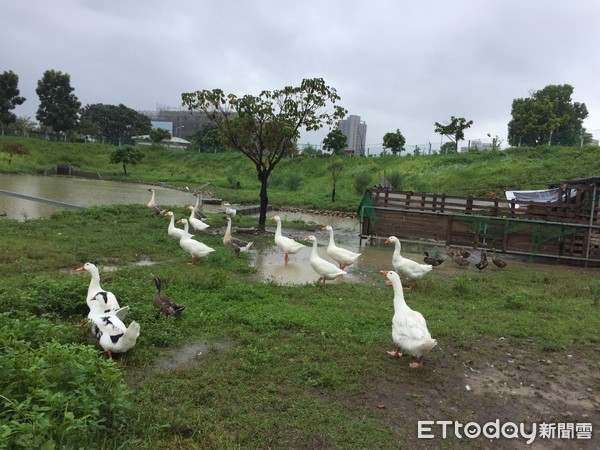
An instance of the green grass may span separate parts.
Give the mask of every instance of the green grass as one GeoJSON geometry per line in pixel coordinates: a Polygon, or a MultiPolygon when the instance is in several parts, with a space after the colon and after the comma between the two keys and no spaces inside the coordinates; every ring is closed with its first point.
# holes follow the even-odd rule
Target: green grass
{"type": "MultiPolygon", "coordinates": [[[[395,448],[403,442],[410,447],[412,433],[407,427],[385,427],[376,409],[363,409],[352,400],[358,393],[373,390],[372,380],[382,379],[392,383],[413,380],[413,371],[384,355],[391,347],[392,293],[375,271],[370,284],[340,284],[284,286],[258,281],[247,254],[238,260],[222,244],[220,236],[203,235],[203,241],[217,250],[197,266],[188,266],[189,258],[166,233],[166,221],[150,216],[144,206],[130,205],[61,212],[50,219],[22,222],[0,219],[3,244],[0,250],[0,313],[6,313],[0,332],[59,346],[62,352],[68,345],[85,347],[92,353],[81,360],[78,370],[89,371],[97,364],[117,369],[119,379],[111,382],[127,384],[130,394],[123,388],[118,400],[131,402],[131,408],[123,408],[109,429],[99,429],[101,444],[107,448],[395,448]],[[115,271],[101,271],[102,286],[116,293],[121,304],[132,307],[126,321],[137,320],[141,325],[141,335],[135,348],[114,362],[106,361],[90,331],[72,328],[88,313],[84,301],[90,277],[71,272],[85,261],[119,268],[115,271]],[[163,320],[151,303],[154,275],[163,279],[163,292],[187,307],[180,317],[163,320]],[[181,354],[183,346],[197,342],[209,344],[203,355],[190,358],[198,364],[158,370],[154,367],[165,353],[181,354]],[[157,263],[149,267],[133,264],[143,258],[157,263]],[[17,318],[31,326],[15,328],[17,318]]],[[[598,346],[600,321],[597,282],[592,277],[550,267],[510,265],[504,270],[452,275],[435,271],[420,281],[408,297],[411,305],[423,313],[438,344],[430,356],[430,364],[420,373],[421,383],[437,383],[436,366],[442,366],[455,351],[483,352],[482,344],[503,338],[535,354],[568,350],[590,351],[598,346]]],[[[63,446],[87,446],[86,440],[74,431],[63,435],[63,446]]],[[[270,246],[272,236],[252,236],[254,240],[270,246]]],[[[63,395],[60,386],[48,386],[49,395],[63,395]]],[[[211,216],[215,228],[225,221],[211,216]]],[[[107,388],[103,385],[90,386],[96,391],[107,388]]],[[[0,401],[0,415],[7,411],[0,401]]],[[[31,358],[25,348],[23,358],[31,358]]]]}
{"type": "MultiPolygon", "coordinates": [[[[436,389],[445,377],[443,369],[457,352],[468,352],[471,357],[483,356],[490,345],[503,337],[512,347],[523,348],[533,357],[561,351],[593,352],[600,340],[596,332],[600,325],[600,285],[588,271],[562,270],[549,266],[510,265],[504,270],[460,273],[452,277],[440,270],[419,281],[408,297],[411,305],[423,313],[438,344],[430,356],[431,364],[417,375],[384,355],[390,349],[391,293],[375,270],[369,285],[282,286],[258,281],[248,254],[237,260],[222,244],[221,236],[205,234],[202,240],[217,250],[198,266],[188,266],[190,259],[166,233],[167,221],[150,216],[144,206],[129,205],[60,212],[51,218],[20,222],[0,218],[0,343],[0,395],[0,443],[21,436],[30,447],[52,446],[92,448],[391,448],[413,445],[412,431],[405,426],[388,426],[375,409],[366,409],[353,400],[361,393],[374,393],[373,379],[405,388],[416,382],[436,389]],[[137,347],[114,362],[105,360],[92,334],[72,327],[86,316],[87,274],[77,276],[72,270],[87,261],[119,269],[101,272],[102,286],[116,293],[121,304],[132,307],[126,321],[137,320],[142,328],[137,347]],[[154,275],[163,279],[163,292],[187,306],[181,317],[163,320],[151,303],[154,275]],[[192,364],[167,369],[161,361],[164,355],[179,355],[206,343],[202,356],[191,355],[192,364]],[[114,393],[114,401],[88,411],[69,407],[71,392],[78,392],[80,402],[94,405],[105,388],[114,393]],[[31,375],[48,381],[34,396],[19,381],[28,366],[31,375]],[[57,374],[48,362],[64,359],[76,369],[57,374]],[[86,419],[94,431],[93,443],[81,430],[86,419]],[[134,264],[143,259],[156,263],[148,267],[134,264]],[[103,377],[88,377],[94,370],[103,373],[103,377]]],[[[502,195],[505,188],[545,189],[547,182],[599,175],[598,148],[543,148],[421,157],[347,158],[338,182],[336,204],[330,204],[331,180],[326,159],[286,159],[274,170],[269,189],[270,205],[355,211],[362,196],[353,189],[356,176],[370,174],[375,185],[383,173],[400,172],[401,189],[462,195],[502,195]]],[[[218,195],[232,202],[257,203],[259,186],[253,165],[238,153],[204,154],[143,147],[146,158],[125,177],[120,166],[107,163],[113,147],[97,144],[68,144],[4,136],[0,141],[15,140],[27,145],[31,154],[14,158],[10,166],[0,157],[0,172],[40,173],[57,162],[73,164],[83,171],[97,171],[106,179],[195,187],[209,181],[223,187],[218,195]]],[[[257,247],[272,245],[272,236],[251,236],[257,247]]],[[[243,216],[235,218],[237,226],[254,226],[257,219],[243,216]]],[[[213,229],[226,224],[222,216],[210,217],[213,229]]],[[[307,228],[298,222],[286,226],[307,228]]]]}

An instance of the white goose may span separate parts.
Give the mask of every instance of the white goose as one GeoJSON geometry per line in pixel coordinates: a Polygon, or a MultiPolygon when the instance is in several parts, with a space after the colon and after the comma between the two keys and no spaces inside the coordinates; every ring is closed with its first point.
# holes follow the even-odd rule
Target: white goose
{"type": "Polygon", "coordinates": [[[147,205],[148,209],[149,208],[157,215],[161,214],[163,211],[160,207],[156,201],[155,197],[155,193],[154,189],[151,188],[147,190],[152,193],[152,194],[151,198],[147,205]]]}
{"type": "Polygon", "coordinates": [[[188,207],[191,211],[190,217],[189,217],[188,221],[194,230],[198,231],[202,231],[208,228],[210,226],[201,220],[196,218],[195,215],[196,214],[194,206],[188,206],[188,207]]]}
{"type": "Polygon", "coordinates": [[[276,245],[284,252],[286,264],[289,260],[289,254],[295,254],[305,247],[303,244],[299,243],[292,239],[282,235],[281,226],[281,221],[280,216],[276,215],[271,218],[271,220],[275,221],[277,225],[274,240],[276,245]]]}
{"type": "MultiPolygon", "coordinates": [[[[90,273],[91,277],[86,298],[86,302],[90,310],[88,317],[91,319],[93,315],[114,314],[121,309],[115,295],[112,292],[106,291],[101,287],[99,271],[96,265],[87,261],[83,266],[77,268],[76,272],[86,271],[90,273]],[[95,301],[93,300],[99,292],[105,292],[105,301],[95,301]]],[[[130,308],[126,307],[125,313],[130,308]]]]}
{"type": "MultiPolygon", "coordinates": [[[[196,260],[205,257],[212,252],[215,251],[214,249],[201,242],[194,240],[192,235],[188,234],[182,236],[179,242],[180,247],[185,251],[192,256],[192,264],[196,262],[196,260]]],[[[187,222],[187,219],[183,218],[179,220],[178,219],[177,223],[183,223],[184,227],[187,222]]]]}
{"type": "Polygon", "coordinates": [[[237,210],[231,207],[230,203],[226,203],[228,202],[222,204],[225,206],[225,213],[227,217],[231,217],[232,218],[236,215],[237,211],[237,210]]]}
{"type": "Polygon", "coordinates": [[[401,357],[403,352],[415,357],[419,358],[419,361],[410,363],[410,368],[419,368],[423,366],[425,356],[437,345],[437,341],[432,338],[422,314],[411,309],[405,302],[401,280],[397,273],[393,271],[382,270],[381,273],[387,278],[388,284],[392,284],[394,291],[394,296],[393,300],[394,308],[394,313],[392,321],[392,338],[397,350],[388,352],[391,357],[401,357]]]}
{"type": "Polygon", "coordinates": [[[361,253],[356,253],[341,247],[339,247],[335,244],[333,228],[329,224],[321,229],[329,232],[330,236],[329,243],[327,248],[327,252],[328,256],[337,262],[342,270],[346,267],[356,262],[361,253]]]}
{"type": "Polygon", "coordinates": [[[170,221],[167,232],[169,236],[179,241],[181,237],[185,234],[189,234],[189,225],[186,223],[183,230],[175,226],[174,214],[172,211],[168,211],[165,213],[165,217],[169,217],[170,221]]]}
{"type": "Polygon", "coordinates": [[[231,227],[232,221],[231,217],[227,216],[227,220],[228,224],[223,238],[223,243],[234,251],[237,257],[240,257],[240,253],[248,251],[251,246],[252,246],[253,242],[247,242],[232,236],[231,231],[231,227]]]}
{"type": "Polygon", "coordinates": [[[387,244],[394,243],[395,247],[392,259],[392,264],[396,272],[402,277],[407,279],[409,285],[406,290],[412,290],[412,285],[413,281],[421,278],[432,270],[433,266],[428,264],[422,264],[407,258],[404,258],[401,254],[401,244],[398,238],[394,236],[390,236],[385,242],[387,244]]]}
{"type": "Polygon", "coordinates": [[[348,273],[339,268],[334,264],[320,257],[317,250],[317,240],[315,236],[311,235],[305,238],[306,241],[312,242],[312,249],[309,261],[311,266],[320,276],[317,282],[324,284],[326,280],[333,280],[348,273]]]}
{"type": "MultiPolygon", "coordinates": [[[[113,353],[122,353],[126,352],[135,346],[140,333],[140,325],[134,321],[127,327],[117,315],[97,315],[92,317],[92,331],[98,339],[100,345],[110,358],[112,358],[113,353]]],[[[101,303],[107,300],[106,292],[100,291],[91,300],[101,303]]]]}

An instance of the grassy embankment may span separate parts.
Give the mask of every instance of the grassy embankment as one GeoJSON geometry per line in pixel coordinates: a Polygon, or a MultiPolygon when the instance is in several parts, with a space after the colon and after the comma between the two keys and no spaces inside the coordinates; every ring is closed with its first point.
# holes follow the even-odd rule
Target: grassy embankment
{"type": "MultiPolygon", "coordinates": [[[[448,376],[439,368],[458,354],[477,361],[486,345],[502,336],[515,348],[525,349],[534,361],[540,355],[562,351],[592,354],[599,341],[598,284],[594,278],[545,267],[510,266],[503,271],[432,272],[407,297],[426,317],[433,336],[440,342],[422,372],[410,371],[406,363],[388,358],[384,351],[391,350],[390,325],[393,299],[380,274],[373,272],[371,285],[280,286],[257,281],[248,255],[236,260],[218,236],[205,235],[202,239],[217,250],[198,266],[187,266],[189,258],[165,232],[166,221],[150,216],[144,206],[90,208],[81,212],[64,211],[49,219],[22,222],[0,219],[0,280],[1,389],[0,394],[0,446],[38,447],[53,440],[57,448],[394,448],[415,446],[413,417],[389,427],[376,408],[355,403],[356,394],[374,391],[371,380],[378,379],[394,389],[404,389],[417,378],[435,390],[448,376]],[[84,299],[90,276],[75,276],[71,269],[86,261],[119,267],[116,272],[101,272],[102,286],[116,293],[122,305],[132,306],[126,321],[137,320],[143,327],[137,346],[114,362],[105,360],[89,331],[73,327],[88,313],[84,299]],[[179,318],[162,319],[152,305],[153,275],[163,279],[163,292],[188,307],[179,318]],[[182,366],[158,363],[163,352],[181,355],[188,344],[209,345],[182,366]],[[142,258],[158,262],[150,267],[132,264],[142,258]]],[[[131,178],[144,175],[144,181],[165,181],[172,170],[177,184],[203,182],[194,175],[206,169],[215,183],[224,182],[233,164],[245,164],[233,154],[227,169],[217,172],[217,156],[158,153],[132,169],[131,178]],[[179,175],[171,158],[189,158],[190,169],[179,175]]],[[[465,158],[437,157],[439,176],[470,173],[472,164],[491,176],[495,171],[468,154],[465,158]],[[443,160],[454,166],[444,170],[443,160]]],[[[61,151],[82,163],[82,170],[105,170],[120,179],[119,171],[106,163],[108,150],[99,146],[93,158],[67,145],[61,151]]],[[[365,160],[374,173],[395,162],[413,171],[421,158],[400,159],[365,160]]],[[[531,155],[512,167],[539,165],[544,181],[557,179],[543,163],[548,157],[531,155]]],[[[315,169],[319,160],[305,162],[285,161],[281,170],[310,166],[315,169]]],[[[45,159],[35,156],[39,168],[64,157],[48,153],[45,159]]],[[[586,173],[566,172],[559,179],[595,174],[590,159],[586,173]]],[[[457,411],[451,419],[469,421],[471,411],[457,411]]],[[[303,193],[282,193],[279,201],[303,197],[303,193]]],[[[254,183],[250,166],[241,186],[254,183]]],[[[348,172],[358,169],[360,160],[348,160],[348,172]]],[[[257,236],[257,245],[271,243],[270,236],[257,236]]],[[[222,217],[211,217],[213,227],[224,224],[222,217]]],[[[499,161],[517,158],[510,152],[499,161]]],[[[326,187],[327,174],[317,178],[326,187]]],[[[439,419],[422,411],[422,418],[439,419]]],[[[565,163],[567,151],[558,149],[565,163]]],[[[431,415],[440,407],[431,404],[431,415]]],[[[519,187],[544,187],[532,184],[519,187]]]]}
{"type": "MultiPolygon", "coordinates": [[[[362,175],[369,177],[371,186],[377,184],[385,171],[388,175],[399,174],[399,189],[420,192],[432,192],[461,195],[490,196],[502,196],[505,189],[545,189],[549,182],[600,175],[600,161],[597,147],[571,148],[541,147],[537,148],[518,148],[494,152],[414,157],[345,158],[336,189],[336,203],[331,203],[332,177],[327,168],[328,158],[299,158],[283,160],[275,169],[269,180],[269,201],[274,207],[289,206],[355,211],[363,194],[355,189],[356,178],[362,175]],[[299,181],[296,189],[290,190],[289,182],[294,179],[299,181]]],[[[140,147],[146,156],[140,164],[128,167],[129,175],[124,177],[121,165],[109,164],[109,155],[115,148],[107,145],[65,143],[0,136],[0,145],[7,140],[23,143],[31,153],[25,156],[15,156],[10,167],[5,158],[0,158],[0,172],[40,173],[57,163],[75,165],[81,171],[99,173],[106,179],[163,183],[181,188],[185,186],[194,187],[210,182],[220,186],[219,195],[234,203],[258,203],[259,186],[254,165],[240,153],[201,154],[193,152],[173,151],[158,147],[140,147]],[[241,188],[235,189],[238,180],[241,188]]]]}

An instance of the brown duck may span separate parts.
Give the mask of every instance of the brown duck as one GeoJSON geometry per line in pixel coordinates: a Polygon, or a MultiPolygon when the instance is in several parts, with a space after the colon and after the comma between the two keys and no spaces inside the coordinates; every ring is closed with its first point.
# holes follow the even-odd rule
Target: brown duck
{"type": "Polygon", "coordinates": [[[494,249],[493,248],[492,259],[493,264],[500,268],[503,268],[507,266],[507,262],[503,260],[496,255],[496,250],[494,249]]]}
{"type": "Polygon", "coordinates": [[[484,269],[488,267],[489,263],[487,259],[487,255],[485,249],[481,251],[480,261],[474,265],[480,270],[478,271],[483,271],[484,269]]]}
{"type": "Polygon", "coordinates": [[[171,298],[161,294],[161,280],[158,278],[154,278],[154,282],[156,286],[156,291],[153,298],[153,305],[160,309],[163,314],[165,319],[169,316],[178,314],[185,309],[185,306],[180,306],[175,303],[171,298]]]}
{"type": "Polygon", "coordinates": [[[425,263],[434,266],[438,266],[442,264],[445,260],[436,258],[429,255],[429,252],[425,251],[424,254],[425,255],[424,260],[425,263]]]}

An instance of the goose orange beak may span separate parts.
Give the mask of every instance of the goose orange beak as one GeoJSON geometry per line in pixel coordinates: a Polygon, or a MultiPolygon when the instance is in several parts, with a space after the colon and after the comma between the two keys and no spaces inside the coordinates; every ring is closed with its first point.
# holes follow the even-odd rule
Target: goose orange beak
{"type": "Polygon", "coordinates": [[[387,270],[380,270],[380,273],[384,275],[382,276],[388,276],[386,275],[390,272],[387,270]]]}

